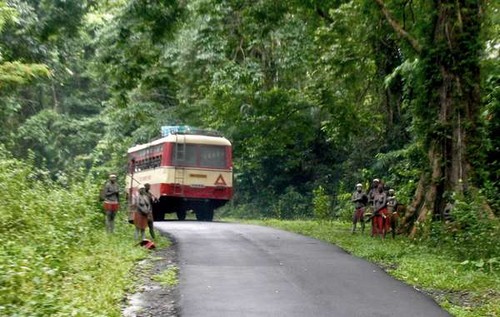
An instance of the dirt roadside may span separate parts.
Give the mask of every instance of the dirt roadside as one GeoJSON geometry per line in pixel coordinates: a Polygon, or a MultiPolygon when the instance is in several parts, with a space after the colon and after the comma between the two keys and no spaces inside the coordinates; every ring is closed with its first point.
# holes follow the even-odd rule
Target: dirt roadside
{"type": "Polygon", "coordinates": [[[177,286],[171,286],[154,280],[154,277],[177,265],[175,243],[168,247],[153,250],[150,256],[146,259],[138,263],[133,272],[133,276],[137,279],[136,283],[137,287],[123,299],[122,317],[179,317],[179,310],[176,305],[178,296],[178,291],[177,286]]]}

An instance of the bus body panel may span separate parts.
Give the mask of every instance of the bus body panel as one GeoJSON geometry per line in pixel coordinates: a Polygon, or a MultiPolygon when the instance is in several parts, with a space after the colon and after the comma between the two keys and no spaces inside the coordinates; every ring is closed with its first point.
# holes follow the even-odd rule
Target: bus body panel
{"type": "Polygon", "coordinates": [[[176,212],[179,219],[185,218],[186,210],[194,210],[197,215],[206,215],[198,219],[205,220],[210,220],[213,215],[213,210],[223,205],[233,197],[233,180],[231,144],[226,138],[202,135],[175,134],[144,144],[134,146],[128,150],[129,162],[129,173],[127,177],[127,187],[130,191],[129,195],[136,195],[139,186],[148,182],[151,186],[151,193],[160,201],[154,209],[155,219],[162,220],[165,213],[176,212]]]}
{"type": "Polygon", "coordinates": [[[170,196],[190,198],[206,198],[230,200],[232,196],[232,190],[233,182],[231,170],[211,170],[199,168],[183,168],[168,166],[161,167],[133,173],[133,183],[131,183],[131,174],[127,175],[126,183],[127,188],[132,188],[136,191],[139,184],[149,183],[151,186],[151,193],[158,198],[162,196],[170,196]],[[176,182],[175,173],[183,173],[183,183],[176,182]]]}

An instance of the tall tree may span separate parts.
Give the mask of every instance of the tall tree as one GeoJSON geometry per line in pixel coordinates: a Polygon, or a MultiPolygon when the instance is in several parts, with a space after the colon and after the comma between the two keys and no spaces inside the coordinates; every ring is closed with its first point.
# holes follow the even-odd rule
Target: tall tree
{"type": "Polygon", "coordinates": [[[411,209],[419,214],[418,220],[422,221],[430,214],[439,215],[443,210],[446,202],[443,198],[446,192],[465,193],[474,183],[474,171],[473,167],[474,153],[479,141],[478,134],[480,99],[480,55],[482,51],[482,42],[480,36],[482,21],[481,1],[457,1],[453,0],[423,1],[419,3],[395,1],[373,0],[388,23],[400,39],[400,48],[418,60],[418,100],[414,109],[415,126],[419,137],[423,142],[428,155],[428,165],[421,177],[411,209]],[[401,18],[409,13],[415,15],[418,23],[402,22],[401,18]]]}
{"type": "MultiPolygon", "coordinates": [[[[16,18],[8,20],[0,34],[0,47],[5,65],[34,64],[42,64],[48,75],[36,81],[31,80],[29,85],[18,85],[1,91],[2,95],[7,97],[0,101],[5,107],[4,117],[7,124],[2,126],[1,141],[7,143],[11,151],[20,157],[26,157],[28,151],[34,151],[37,165],[47,167],[54,175],[71,167],[89,166],[88,154],[95,146],[102,132],[102,124],[98,118],[101,108],[101,102],[106,95],[101,85],[88,71],[88,64],[93,53],[92,42],[85,26],[86,15],[92,8],[92,1],[59,1],[55,0],[33,1],[14,0],[8,2],[8,9],[14,12],[16,18]]],[[[26,78],[35,78],[36,72],[26,78]]]]}

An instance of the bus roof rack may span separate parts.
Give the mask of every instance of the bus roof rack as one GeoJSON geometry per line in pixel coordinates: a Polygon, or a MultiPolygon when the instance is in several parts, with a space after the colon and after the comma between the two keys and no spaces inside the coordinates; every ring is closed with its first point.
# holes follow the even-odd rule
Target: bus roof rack
{"type": "Polygon", "coordinates": [[[197,128],[186,125],[179,125],[175,126],[161,126],[161,136],[164,137],[175,134],[187,134],[196,135],[215,136],[219,137],[223,135],[219,132],[214,130],[197,128]]]}

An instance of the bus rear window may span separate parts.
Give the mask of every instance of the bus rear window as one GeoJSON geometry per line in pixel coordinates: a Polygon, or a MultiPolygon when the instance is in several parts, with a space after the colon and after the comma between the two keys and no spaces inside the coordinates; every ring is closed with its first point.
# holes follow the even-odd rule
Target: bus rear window
{"type": "Polygon", "coordinates": [[[197,145],[193,144],[174,144],[172,158],[173,165],[177,165],[196,166],[197,164],[197,145]]]}
{"type": "Polygon", "coordinates": [[[226,168],[226,148],[223,146],[208,145],[188,144],[176,144],[173,147],[172,160],[173,166],[192,166],[212,168],[226,168]]]}
{"type": "Polygon", "coordinates": [[[226,153],[225,148],[221,146],[205,145],[200,145],[200,166],[203,167],[224,168],[226,165],[226,153]]]}

